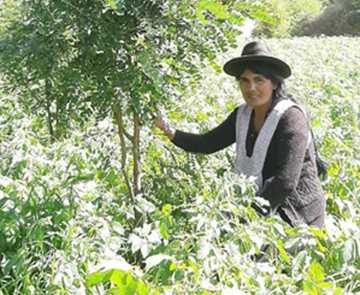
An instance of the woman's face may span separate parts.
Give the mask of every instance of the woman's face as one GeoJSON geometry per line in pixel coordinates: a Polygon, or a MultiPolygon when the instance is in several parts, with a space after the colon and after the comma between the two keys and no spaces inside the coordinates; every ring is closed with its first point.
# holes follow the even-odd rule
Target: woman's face
{"type": "Polygon", "coordinates": [[[265,107],[270,107],[272,100],[272,95],[275,88],[276,90],[276,85],[273,84],[271,80],[268,79],[264,76],[260,74],[257,74],[249,70],[245,70],[240,76],[239,83],[240,89],[245,100],[248,105],[254,108],[265,107]]]}

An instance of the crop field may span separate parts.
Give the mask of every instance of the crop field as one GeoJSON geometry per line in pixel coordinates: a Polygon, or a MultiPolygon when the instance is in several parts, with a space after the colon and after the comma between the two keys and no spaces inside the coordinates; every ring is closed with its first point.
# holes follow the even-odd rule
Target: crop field
{"type": "MultiPolygon", "coordinates": [[[[322,182],[327,201],[326,225],[323,230],[303,226],[293,229],[277,217],[266,219],[260,217],[247,204],[254,196],[254,188],[231,172],[235,155],[234,146],[209,156],[187,153],[177,148],[155,128],[148,117],[144,118],[141,133],[142,193],[136,196],[136,208],[144,217],[143,223],[135,229],[131,227],[134,211],[121,170],[121,147],[114,120],[110,115],[102,119],[90,118],[84,125],[70,121],[67,135],[60,140],[50,143],[44,117],[29,114],[19,102],[20,97],[15,90],[12,94],[0,94],[0,294],[239,294],[350,294],[360,292],[360,38],[341,37],[301,38],[266,40],[275,54],[290,64],[294,73],[286,82],[287,88],[297,101],[307,107],[321,157],[329,164],[328,175],[322,182]],[[256,262],[253,258],[265,244],[270,246],[270,254],[266,262],[256,262]],[[297,242],[305,247],[294,256],[283,250],[297,242]]],[[[243,100],[235,80],[220,72],[225,61],[240,54],[241,47],[250,40],[240,39],[238,47],[216,58],[211,65],[203,69],[200,81],[183,92],[180,99],[171,101],[159,108],[172,127],[191,132],[204,132],[216,126],[243,100]]]]}

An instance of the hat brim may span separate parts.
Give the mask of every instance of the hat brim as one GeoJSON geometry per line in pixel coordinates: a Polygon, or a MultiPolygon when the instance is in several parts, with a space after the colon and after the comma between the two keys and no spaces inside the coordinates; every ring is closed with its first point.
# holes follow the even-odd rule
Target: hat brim
{"type": "Polygon", "coordinates": [[[245,64],[249,64],[251,62],[263,62],[271,65],[275,67],[279,75],[284,78],[287,78],[291,76],[291,69],[289,65],[283,61],[277,58],[261,55],[247,55],[249,56],[244,56],[236,58],[230,60],[224,65],[223,69],[226,74],[236,77],[238,77],[240,70],[245,64]]]}

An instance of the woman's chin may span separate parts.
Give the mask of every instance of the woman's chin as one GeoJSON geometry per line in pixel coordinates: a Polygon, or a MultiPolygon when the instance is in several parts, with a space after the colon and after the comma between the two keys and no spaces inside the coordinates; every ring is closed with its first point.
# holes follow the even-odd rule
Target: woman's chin
{"type": "Polygon", "coordinates": [[[264,104],[260,102],[256,99],[249,99],[247,100],[246,101],[247,105],[254,108],[254,107],[258,107],[264,104]]]}
{"type": "Polygon", "coordinates": [[[261,108],[268,107],[272,104],[267,101],[265,102],[256,98],[252,99],[247,99],[246,102],[247,105],[253,108],[261,108]]]}

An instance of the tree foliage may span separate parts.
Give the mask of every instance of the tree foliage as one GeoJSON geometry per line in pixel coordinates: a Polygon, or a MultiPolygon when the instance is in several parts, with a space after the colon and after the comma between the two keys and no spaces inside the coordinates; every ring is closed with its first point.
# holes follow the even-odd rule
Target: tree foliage
{"type": "MultiPolygon", "coordinates": [[[[71,118],[86,122],[86,117],[93,116],[95,109],[97,116],[102,117],[111,110],[113,111],[122,149],[122,163],[121,170],[132,201],[135,206],[135,197],[141,193],[140,131],[147,114],[177,98],[185,86],[200,79],[199,70],[207,63],[213,61],[217,53],[228,49],[234,41],[245,16],[250,16],[263,10],[250,2],[208,0],[168,1],[159,0],[153,1],[134,0],[57,1],[23,1],[18,5],[19,17],[8,27],[6,36],[1,43],[1,66],[10,83],[9,87],[13,89],[21,89],[23,101],[30,111],[40,114],[47,118],[47,124],[52,140],[60,138],[68,128],[71,118]],[[129,165],[129,153],[133,159],[129,165]]],[[[135,208],[135,225],[139,222],[140,217],[135,208]]]]}
{"type": "MultiPolygon", "coordinates": [[[[48,86],[49,101],[51,105],[59,97],[63,97],[64,105],[55,105],[60,115],[72,108],[67,105],[75,102],[83,90],[98,107],[112,107],[111,98],[118,96],[126,110],[133,108],[139,113],[145,112],[158,101],[171,98],[174,91],[174,85],[180,85],[185,76],[188,80],[196,78],[196,72],[204,64],[204,60],[213,60],[217,52],[226,50],[240,31],[233,25],[241,25],[245,17],[261,9],[244,2],[229,1],[225,4],[215,1],[162,1],[24,1],[18,4],[19,16],[6,31],[7,37],[2,42],[2,65],[3,71],[16,87],[23,85],[28,93],[27,99],[38,99],[40,103],[32,103],[33,110],[47,110],[40,94],[32,89],[37,87],[43,90],[48,86]]],[[[51,112],[50,117],[55,117],[51,112]]]]}

